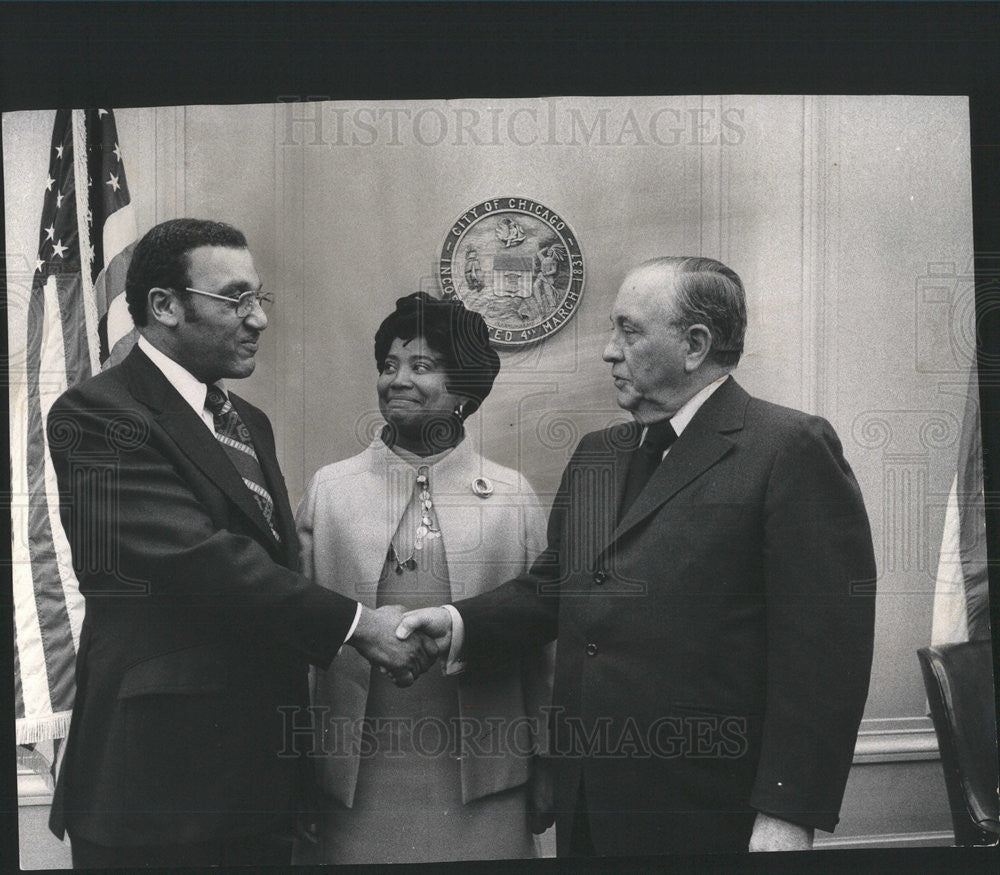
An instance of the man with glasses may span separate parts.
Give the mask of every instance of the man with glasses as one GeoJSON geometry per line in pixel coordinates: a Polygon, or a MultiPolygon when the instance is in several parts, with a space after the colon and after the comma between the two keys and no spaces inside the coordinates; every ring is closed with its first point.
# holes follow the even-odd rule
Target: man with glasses
{"type": "Polygon", "coordinates": [[[391,606],[374,612],[297,574],[299,545],[269,421],[264,413],[229,391],[223,381],[251,375],[271,298],[264,292],[244,235],[226,224],[182,218],[157,225],[138,242],[126,279],[126,299],[141,339],[122,363],[69,390],[51,407],[47,434],[60,489],[62,515],[86,609],[78,647],[76,701],[50,824],[56,835],[70,834],[74,866],[92,868],[194,865],[282,865],[290,862],[290,834],[304,773],[292,730],[309,721],[299,710],[308,705],[308,664],[327,667],[345,641],[406,686],[437,656],[432,641],[402,648],[393,633],[403,609],[391,606]]]}

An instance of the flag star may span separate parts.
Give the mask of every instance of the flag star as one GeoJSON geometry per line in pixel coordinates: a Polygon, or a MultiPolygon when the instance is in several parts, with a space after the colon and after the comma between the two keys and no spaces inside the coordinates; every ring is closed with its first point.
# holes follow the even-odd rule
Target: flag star
{"type": "Polygon", "coordinates": [[[63,145],[58,145],[55,150],[58,158],[62,159],[63,155],[64,147],[63,145]]]}
{"type": "Polygon", "coordinates": [[[93,246],[89,243],[84,251],[84,255],[87,261],[92,263],[94,259],[95,252],[93,246]]]}
{"type": "Polygon", "coordinates": [[[99,108],[98,110],[99,118],[104,116],[108,114],[108,110],[99,108]]]}
{"type": "Polygon", "coordinates": [[[62,245],[60,241],[56,240],[53,245],[53,254],[61,258],[63,257],[63,253],[67,250],[68,247],[62,245]]]}
{"type": "Polygon", "coordinates": [[[120,184],[117,176],[113,174],[109,174],[109,180],[105,183],[111,186],[113,190],[117,192],[120,188],[120,184]]]}
{"type": "Polygon", "coordinates": [[[44,229],[46,232],[48,239],[53,240],[54,238],[54,224],[51,224],[50,226],[44,229]]]}
{"type": "Polygon", "coordinates": [[[122,153],[119,144],[116,142],[113,152],[116,156],[116,160],[120,163],[122,158],[122,153]]]}
{"type": "Polygon", "coordinates": [[[47,191],[51,191],[53,185],[55,181],[53,178],[49,177],[47,178],[46,189],[47,191]]]}
{"type": "Polygon", "coordinates": [[[61,207],[64,196],[62,193],[58,193],[60,194],[57,194],[56,203],[57,209],[61,207]]]}
{"type": "Polygon", "coordinates": [[[86,220],[88,225],[93,225],[93,220],[92,211],[88,208],[86,215],[86,220]]]}
{"type": "Polygon", "coordinates": [[[41,271],[44,265],[44,261],[41,259],[37,259],[35,263],[35,271],[41,271]]]}

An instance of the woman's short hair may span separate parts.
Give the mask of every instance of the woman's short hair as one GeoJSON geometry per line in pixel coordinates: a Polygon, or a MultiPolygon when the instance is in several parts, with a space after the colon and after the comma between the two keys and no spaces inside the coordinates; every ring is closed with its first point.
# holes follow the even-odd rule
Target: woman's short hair
{"type": "Polygon", "coordinates": [[[500,357],[490,343],[488,327],[480,314],[467,308],[457,298],[437,299],[424,292],[417,292],[398,299],[394,310],[380,325],[375,335],[375,358],[379,373],[383,371],[389,350],[395,338],[407,342],[422,336],[434,351],[444,358],[448,390],[469,398],[463,409],[463,419],[475,412],[490,392],[500,368],[500,357]]]}

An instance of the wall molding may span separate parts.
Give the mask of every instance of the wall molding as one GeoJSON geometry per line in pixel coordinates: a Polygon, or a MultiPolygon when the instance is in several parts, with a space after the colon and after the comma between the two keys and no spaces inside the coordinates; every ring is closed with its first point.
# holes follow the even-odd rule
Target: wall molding
{"type": "Polygon", "coordinates": [[[17,794],[19,807],[28,806],[40,806],[52,804],[53,789],[49,781],[28,767],[19,764],[17,771],[17,794]]]}
{"type": "MultiPolygon", "coordinates": [[[[706,144],[699,147],[699,186],[700,192],[699,255],[725,260],[723,248],[731,239],[727,184],[729,179],[724,179],[724,156],[727,149],[720,136],[718,143],[712,146],[706,144]]],[[[700,112],[716,120],[720,119],[724,103],[723,98],[702,96],[700,100],[700,112]]]]}
{"type": "Polygon", "coordinates": [[[283,327],[277,331],[276,363],[275,374],[283,374],[283,384],[277,387],[275,409],[271,418],[275,433],[280,465],[285,477],[292,505],[294,508],[308,483],[305,468],[307,438],[305,431],[305,344],[307,314],[305,305],[306,293],[305,252],[304,248],[306,213],[306,149],[299,143],[285,143],[287,115],[294,108],[308,118],[307,111],[322,112],[321,104],[316,102],[288,104],[279,101],[273,108],[274,200],[274,239],[276,287],[280,289],[283,327]]]}
{"type": "Polygon", "coordinates": [[[908,833],[893,833],[842,837],[816,838],[814,846],[814,850],[834,850],[876,848],[900,848],[954,846],[954,834],[949,830],[942,831],[927,831],[908,833]]]}
{"type": "Polygon", "coordinates": [[[912,761],[931,761],[940,759],[936,734],[930,719],[925,717],[870,718],[862,721],[854,753],[854,764],[881,763],[912,761]]]}
{"type": "Polygon", "coordinates": [[[153,129],[154,175],[153,185],[154,207],[154,224],[170,219],[186,216],[186,108],[182,106],[155,108],[153,129]]]}
{"type": "Polygon", "coordinates": [[[802,110],[802,171],[801,216],[802,238],[801,310],[802,346],[800,391],[802,408],[809,412],[835,419],[837,398],[836,385],[837,351],[829,341],[837,336],[837,266],[839,259],[840,160],[839,155],[839,98],[830,96],[804,96],[802,110]]]}

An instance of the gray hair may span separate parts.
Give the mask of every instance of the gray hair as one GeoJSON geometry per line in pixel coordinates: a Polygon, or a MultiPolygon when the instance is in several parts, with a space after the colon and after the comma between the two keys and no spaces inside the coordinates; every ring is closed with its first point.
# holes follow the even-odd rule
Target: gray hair
{"type": "Polygon", "coordinates": [[[711,331],[712,343],[709,359],[722,366],[736,366],[743,352],[747,318],[746,296],[742,282],[736,272],[715,259],[699,257],[666,256],[643,262],[638,268],[659,267],[669,268],[675,275],[676,304],[675,322],[683,329],[695,324],[704,324],[711,331]]]}

